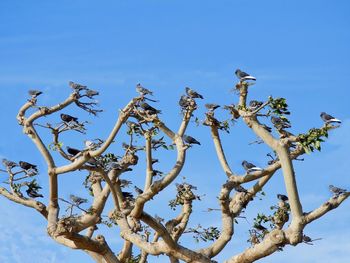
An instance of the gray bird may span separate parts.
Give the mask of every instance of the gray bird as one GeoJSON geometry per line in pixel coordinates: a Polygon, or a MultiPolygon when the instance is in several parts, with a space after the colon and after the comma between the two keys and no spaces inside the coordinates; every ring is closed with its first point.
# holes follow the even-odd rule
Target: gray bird
{"type": "Polygon", "coordinates": [[[220,107],[220,105],[212,103],[207,103],[206,105],[205,103],[205,107],[210,111],[213,111],[218,108],[220,107]]]}
{"type": "Polygon", "coordinates": [[[150,114],[152,115],[161,113],[161,111],[156,109],[148,104],[149,103],[143,102],[140,105],[140,107],[146,111],[150,114]]]}
{"type": "Polygon", "coordinates": [[[33,164],[23,161],[19,161],[19,165],[22,169],[26,170],[30,170],[32,169],[36,171],[37,171],[37,166],[33,164]]]}
{"type": "Polygon", "coordinates": [[[32,98],[35,98],[42,94],[44,92],[42,92],[38,90],[29,90],[28,93],[32,98]]]}
{"type": "Polygon", "coordinates": [[[88,98],[91,98],[95,96],[99,95],[99,92],[94,90],[88,89],[85,94],[88,98]]]}
{"type": "Polygon", "coordinates": [[[60,116],[62,120],[63,121],[67,123],[72,122],[78,122],[78,118],[76,117],[70,116],[72,115],[65,114],[61,113],[63,114],[60,114],[60,116]]]}
{"type": "Polygon", "coordinates": [[[243,193],[247,193],[248,192],[245,188],[240,185],[238,185],[233,188],[238,192],[243,193]]]}
{"type": "Polygon", "coordinates": [[[80,153],[81,151],[77,149],[69,147],[68,145],[66,148],[66,149],[68,153],[74,156],[80,153]]]}
{"type": "Polygon", "coordinates": [[[263,169],[254,165],[254,164],[248,162],[244,160],[242,163],[243,168],[248,172],[253,171],[262,171],[263,169]]]}
{"type": "Polygon", "coordinates": [[[287,196],[282,194],[277,194],[277,198],[281,201],[283,202],[287,202],[289,200],[287,196]]]}
{"type": "Polygon", "coordinates": [[[153,92],[148,89],[143,87],[139,82],[136,86],[136,91],[140,93],[141,95],[145,95],[150,94],[148,95],[153,95],[153,92]]]}
{"type": "Polygon", "coordinates": [[[338,196],[347,192],[347,190],[345,189],[340,188],[336,187],[333,185],[329,185],[329,190],[336,196],[338,196]]]}
{"type": "Polygon", "coordinates": [[[190,98],[185,95],[183,95],[180,97],[179,104],[182,109],[186,109],[190,104],[188,100],[190,98]]]}
{"type": "Polygon", "coordinates": [[[87,88],[87,86],[82,85],[78,83],[72,82],[74,81],[69,81],[69,86],[73,89],[77,91],[79,91],[87,88]]]}
{"type": "Polygon", "coordinates": [[[323,111],[320,115],[320,116],[322,119],[326,124],[331,123],[341,123],[341,120],[337,119],[334,117],[324,112],[323,111]]]}
{"type": "Polygon", "coordinates": [[[72,193],[70,196],[70,200],[76,205],[78,206],[84,203],[87,203],[88,201],[89,200],[73,195],[72,193]]]}
{"type": "Polygon", "coordinates": [[[199,141],[198,141],[194,138],[190,136],[186,135],[184,135],[183,138],[186,143],[191,144],[196,144],[201,145],[199,141]]]}
{"type": "Polygon", "coordinates": [[[238,68],[235,72],[236,76],[242,81],[247,80],[252,80],[256,81],[256,78],[252,76],[247,73],[242,71],[239,69],[238,68]]]}
{"type": "Polygon", "coordinates": [[[255,100],[253,100],[249,102],[249,109],[253,111],[257,109],[263,105],[263,102],[255,100]]]}
{"type": "Polygon", "coordinates": [[[42,199],[43,195],[41,194],[40,194],[34,189],[28,186],[28,189],[26,191],[27,195],[32,198],[36,198],[41,197],[42,199]]]}
{"type": "Polygon", "coordinates": [[[282,119],[281,118],[272,116],[271,119],[272,124],[274,124],[274,125],[278,130],[287,128],[291,128],[291,125],[287,122],[282,119]]]}
{"type": "Polygon", "coordinates": [[[18,164],[12,161],[8,160],[4,158],[2,160],[3,165],[7,168],[11,169],[18,166],[18,164]]]}
{"type": "Polygon", "coordinates": [[[185,88],[186,92],[186,93],[189,97],[194,98],[198,98],[203,99],[203,96],[195,91],[191,89],[188,87],[185,88]]]}

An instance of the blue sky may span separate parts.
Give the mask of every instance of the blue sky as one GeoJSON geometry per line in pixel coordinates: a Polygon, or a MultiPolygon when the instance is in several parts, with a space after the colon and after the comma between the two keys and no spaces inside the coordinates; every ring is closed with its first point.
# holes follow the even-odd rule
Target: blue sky
{"type": "MultiPolygon", "coordinates": [[[[250,98],[264,100],[270,95],[287,97],[292,113],[292,132],[298,133],[321,124],[319,113],[325,111],[344,120],[342,128],[333,132],[321,152],[306,157],[306,161],[295,163],[300,194],[306,211],[316,207],[329,197],[327,187],[330,183],[350,189],[350,181],[346,171],[350,146],[350,119],[348,106],[350,74],[350,32],[349,1],[344,1],[252,1],[86,1],[5,1],[0,2],[0,115],[1,124],[0,156],[15,160],[23,159],[38,164],[42,172],[38,178],[43,187],[47,183],[45,163],[29,140],[23,134],[15,119],[18,109],[27,98],[26,91],[32,88],[43,90],[45,94],[38,99],[41,104],[55,104],[69,94],[68,80],[80,82],[100,91],[101,107],[105,110],[97,119],[71,107],[65,111],[92,122],[88,135],[82,137],[75,134],[63,138],[65,145],[81,148],[83,139],[99,137],[105,138],[116,117],[116,113],[135,95],[135,85],[139,82],[154,91],[163,112],[162,116],[174,130],[181,120],[177,103],[186,85],[196,89],[205,97],[196,115],[201,118],[204,112],[203,105],[206,101],[226,104],[237,101],[237,97],[230,92],[236,80],[233,73],[238,67],[256,76],[258,80],[251,90],[250,98]]],[[[92,262],[83,252],[73,251],[56,244],[47,237],[44,219],[29,209],[20,207],[1,198],[0,237],[0,262],[9,262],[92,262]]],[[[350,221],[349,205],[347,201],[336,211],[306,228],[306,235],[323,238],[312,246],[302,244],[262,260],[260,262],[345,262],[350,256],[349,227],[345,224],[350,221]]],[[[225,179],[216,158],[208,129],[191,123],[188,132],[202,142],[202,146],[190,149],[187,163],[182,174],[188,181],[197,185],[199,194],[205,194],[204,201],[196,205],[191,226],[198,224],[220,226],[218,215],[201,212],[206,208],[217,206],[215,197],[225,179]]],[[[230,163],[235,171],[243,173],[240,163],[244,158],[262,166],[266,163],[267,148],[260,145],[247,146],[256,137],[238,122],[231,130],[231,135],[223,135],[230,163]]],[[[267,209],[275,200],[275,194],[285,191],[280,175],[276,175],[266,189],[267,196],[246,211],[249,222],[261,206],[267,209]]],[[[217,260],[222,261],[246,246],[248,223],[242,220],[236,228],[236,234],[232,242],[217,260]]],[[[88,197],[81,185],[82,174],[61,176],[60,196],[66,197],[71,193],[88,197]]],[[[148,207],[149,212],[175,216],[161,200],[170,199],[175,187],[171,187],[155,200],[157,209],[153,206],[148,207]]],[[[174,153],[157,152],[156,156],[163,160],[157,168],[166,171],[171,168],[174,153]]],[[[126,176],[141,186],[144,160],[138,169],[126,176]]],[[[107,235],[113,248],[118,251],[121,244],[117,231],[110,231],[107,235]]],[[[114,151],[121,153],[119,146],[125,137],[121,136],[113,147],[114,151]]],[[[149,262],[168,262],[165,258],[152,258],[149,262]]],[[[53,122],[58,122],[58,114],[47,119],[53,122]]],[[[192,248],[206,245],[192,243],[192,248]]],[[[223,111],[218,111],[219,116],[226,116],[223,111]]],[[[183,242],[187,244],[190,238],[185,238],[183,242]]]]}

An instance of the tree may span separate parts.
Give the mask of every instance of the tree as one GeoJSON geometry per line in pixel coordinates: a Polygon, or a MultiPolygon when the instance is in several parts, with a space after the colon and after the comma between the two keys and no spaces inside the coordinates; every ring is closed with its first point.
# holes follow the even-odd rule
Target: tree
{"type": "MultiPolygon", "coordinates": [[[[258,213],[249,232],[249,248],[230,258],[226,262],[252,262],[281,250],[287,245],[294,246],[302,242],[311,243],[312,239],[303,233],[304,227],[339,206],[350,194],[346,189],[329,186],[333,196],[318,208],[309,212],[303,211],[299,195],[292,161],[300,160],[300,156],[321,149],[321,144],[331,130],[339,127],[338,120],[330,116],[322,117],[325,123],[322,127],[313,129],[295,136],[287,130],[291,125],[287,117],[290,113],[285,99],[269,97],[264,103],[254,100],[247,103],[247,97],[250,86],[254,84],[254,79],[240,75],[240,81],[236,84],[235,92],[238,96],[238,103],[224,106],[230,119],[220,121],[215,117],[216,104],[206,104],[207,111],[202,121],[195,117],[196,123],[206,125],[210,130],[218,159],[227,178],[218,194],[222,225],[220,229],[216,227],[188,227],[193,209],[193,202],[201,200],[190,178],[176,185],[177,195],[168,203],[171,208],[181,210],[177,216],[168,220],[147,213],[145,206],[151,202],[180,175],[186,160],[186,153],[199,142],[185,133],[197,107],[197,100],[204,97],[187,87],[185,95],[181,96],[179,103],[183,119],[177,131],[170,129],[161,117],[161,111],[148,104],[157,102],[150,98],[154,93],[138,84],[136,89],[140,95],[133,98],[120,112],[114,127],[107,138],[85,141],[85,149],[77,149],[65,146],[61,135],[74,131],[82,134],[86,132],[86,122],[81,122],[76,117],[61,113],[61,120],[58,124],[42,123],[43,118],[63,110],[71,104],[95,116],[100,112],[94,99],[99,93],[82,85],[70,82],[72,91],[67,99],[51,107],[36,105],[42,92],[33,90],[29,92],[30,98],[19,110],[17,119],[25,134],[31,139],[46,162],[49,194],[47,203],[39,201],[41,187],[35,178],[39,175],[46,176],[35,165],[24,161],[17,162],[4,159],[2,172],[8,175],[5,187],[0,187],[0,194],[13,202],[35,209],[47,220],[47,233],[57,242],[70,248],[83,250],[97,262],[146,262],[149,257],[163,254],[168,256],[171,262],[214,262],[213,258],[221,252],[234,235],[234,225],[247,207],[258,195],[278,170],[282,170],[287,195],[279,194],[270,215],[258,213]],[[264,143],[273,151],[266,167],[260,168],[246,160],[242,164],[247,173],[241,175],[233,172],[227,160],[220,136],[221,132],[230,132],[231,124],[241,120],[259,137],[257,143],[264,143]],[[69,200],[59,196],[59,175],[76,172],[87,175],[83,184],[92,196],[90,200],[71,194],[69,200]],[[134,193],[124,190],[134,183],[121,177],[136,167],[142,154],[146,155],[146,171],[143,190],[134,185],[134,193]],[[171,170],[165,173],[154,168],[158,160],[153,158],[153,152],[159,149],[170,150],[176,149],[176,159],[171,170]],[[124,242],[123,249],[115,254],[97,227],[101,224],[109,226],[111,231],[117,228],[124,242]],[[207,247],[197,250],[181,245],[180,238],[187,233],[192,233],[195,240],[212,242],[207,247]],[[123,156],[118,156],[111,148],[122,126],[126,127],[128,142],[121,145],[123,156]],[[46,143],[38,132],[38,128],[48,130],[52,135],[52,141],[46,143]],[[108,199],[112,199],[112,209],[107,205],[108,199]],[[56,165],[64,159],[66,164],[56,165]],[[274,129],[265,124],[271,122],[274,129]],[[66,205],[65,212],[59,209],[66,205]],[[106,220],[103,213],[109,213],[106,220]],[[251,182],[251,188],[246,187],[251,182]]],[[[208,208],[210,212],[216,209],[208,208]]]]}

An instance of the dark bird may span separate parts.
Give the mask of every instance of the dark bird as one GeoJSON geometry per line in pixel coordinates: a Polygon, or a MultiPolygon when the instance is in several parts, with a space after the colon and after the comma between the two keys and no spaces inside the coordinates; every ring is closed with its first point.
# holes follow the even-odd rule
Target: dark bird
{"type": "Polygon", "coordinates": [[[32,169],[37,171],[37,166],[33,164],[23,161],[19,161],[19,165],[22,169],[27,170],[28,170],[32,169]]]}
{"type": "Polygon", "coordinates": [[[38,90],[29,90],[28,93],[32,98],[35,98],[42,94],[44,92],[42,92],[38,90]]]}
{"type": "Polygon", "coordinates": [[[28,189],[26,191],[27,195],[32,198],[36,198],[41,197],[42,199],[43,195],[41,194],[40,194],[34,189],[28,186],[28,189]]]}
{"type": "Polygon", "coordinates": [[[74,122],[78,122],[78,118],[76,117],[70,116],[72,115],[65,114],[61,113],[63,114],[60,114],[60,116],[62,120],[63,121],[68,123],[73,121],[74,122]]]}
{"type": "Polygon", "coordinates": [[[218,108],[220,107],[220,105],[212,103],[207,103],[206,105],[205,103],[205,107],[210,111],[213,111],[218,108]]]}
{"type": "Polygon", "coordinates": [[[12,161],[8,160],[4,158],[2,160],[3,165],[8,168],[11,169],[18,166],[18,164],[12,161]]]}
{"type": "Polygon", "coordinates": [[[87,203],[88,201],[89,200],[73,195],[72,193],[70,196],[70,200],[76,205],[78,206],[84,203],[87,203]]]}
{"type": "Polygon", "coordinates": [[[249,109],[253,111],[256,110],[263,105],[263,102],[255,100],[253,100],[249,102],[249,109]]]}
{"type": "Polygon", "coordinates": [[[133,194],[130,192],[124,192],[123,190],[122,194],[124,198],[128,199],[128,198],[132,199],[133,198],[133,194]]]}
{"type": "Polygon", "coordinates": [[[242,163],[243,168],[248,172],[251,171],[262,171],[263,169],[254,165],[254,164],[248,162],[244,160],[242,163]]]}
{"type": "Polygon", "coordinates": [[[139,194],[139,195],[142,194],[143,194],[143,190],[139,188],[136,186],[134,186],[135,192],[139,194]]]}
{"type": "Polygon", "coordinates": [[[69,147],[68,145],[66,148],[68,153],[74,156],[80,153],[81,151],[77,149],[69,147]]]}
{"type": "Polygon", "coordinates": [[[149,103],[143,102],[140,105],[140,107],[146,111],[150,114],[152,115],[161,113],[161,111],[156,109],[148,104],[149,103]]]}
{"type": "Polygon", "coordinates": [[[282,194],[277,194],[277,198],[281,201],[283,202],[287,202],[289,200],[287,196],[282,194]]]}
{"type": "Polygon", "coordinates": [[[320,115],[320,116],[322,119],[326,124],[331,123],[341,123],[341,120],[337,119],[334,117],[324,112],[323,111],[320,115]]]}
{"type": "Polygon", "coordinates": [[[82,85],[78,83],[72,82],[74,81],[69,81],[69,86],[73,89],[79,91],[87,88],[87,86],[82,85]]]}
{"type": "Polygon", "coordinates": [[[183,138],[186,143],[191,144],[196,144],[201,145],[199,141],[198,141],[194,138],[190,136],[186,135],[184,135],[183,138]]]}
{"type": "Polygon", "coordinates": [[[239,69],[238,68],[235,72],[236,76],[242,81],[247,80],[252,80],[256,81],[256,78],[252,76],[247,73],[242,71],[239,69]]]}
{"type": "Polygon", "coordinates": [[[153,92],[148,89],[143,87],[139,82],[136,86],[136,91],[140,93],[141,95],[145,95],[150,94],[148,95],[153,95],[153,92]]]}
{"type": "Polygon", "coordinates": [[[278,130],[287,128],[291,128],[291,125],[289,123],[282,119],[281,118],[272,116],[271,119],[272,124],[274,124],[274,125],[278,130]]]}
{"type": "Polygon", "coordinates": [[[338,196],[347,192],[347,190],[345,189],[340,188],[336,187],[333,185],[329,185],[329,190],[336,196],[338,196]]]}
{"type": "Polygon", "coordinates": [[[195,91],[191,89],[188,87],[185,88],[186,92],[186,93],[189,97],[194,98],[198,98],[203,99],[203,96],[195,91]]]}
{"type": "Polygon", "coordinates": [[[232,105],[224,105],[224,107],[222,107],[226,110],[229,110],[230,112],[233,116],[233,118],[237,119],[238,117],[239,119],[240,115],[237,109],[236,109],[234,104],[230,104],[232,105]]]}
{"type": "Polygon", "coordinates": [[[238,185],[233,188],[238,192],[243,193],[247,193],[248,192],[245,188],[240,185],[238,185]]]}
{"type": "Polygon", "coordinates": [[[186,109],[190,104],[189,100],[188,99],[190,98],[185,95],[182,95],[180,98],[179,103],[180,107],[184,109],[186,109]]]}

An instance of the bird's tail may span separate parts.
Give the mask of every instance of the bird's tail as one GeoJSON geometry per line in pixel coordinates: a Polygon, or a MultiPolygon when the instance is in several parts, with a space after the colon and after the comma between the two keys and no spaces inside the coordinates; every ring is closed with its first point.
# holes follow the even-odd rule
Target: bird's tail
{"type": "Polygon", "coordinates": [[[247,77],[243,77],[242,80],[251,80],[256,81],[256,78],[252,76],[245,76],[247,77]]]}
{"type": "Polygon", "coordinates": [[[341,123],[342,121],[338,119],[334,118],[332,120],[331,118],[328,122],[328,123],[332,122],[341,123]]]}

